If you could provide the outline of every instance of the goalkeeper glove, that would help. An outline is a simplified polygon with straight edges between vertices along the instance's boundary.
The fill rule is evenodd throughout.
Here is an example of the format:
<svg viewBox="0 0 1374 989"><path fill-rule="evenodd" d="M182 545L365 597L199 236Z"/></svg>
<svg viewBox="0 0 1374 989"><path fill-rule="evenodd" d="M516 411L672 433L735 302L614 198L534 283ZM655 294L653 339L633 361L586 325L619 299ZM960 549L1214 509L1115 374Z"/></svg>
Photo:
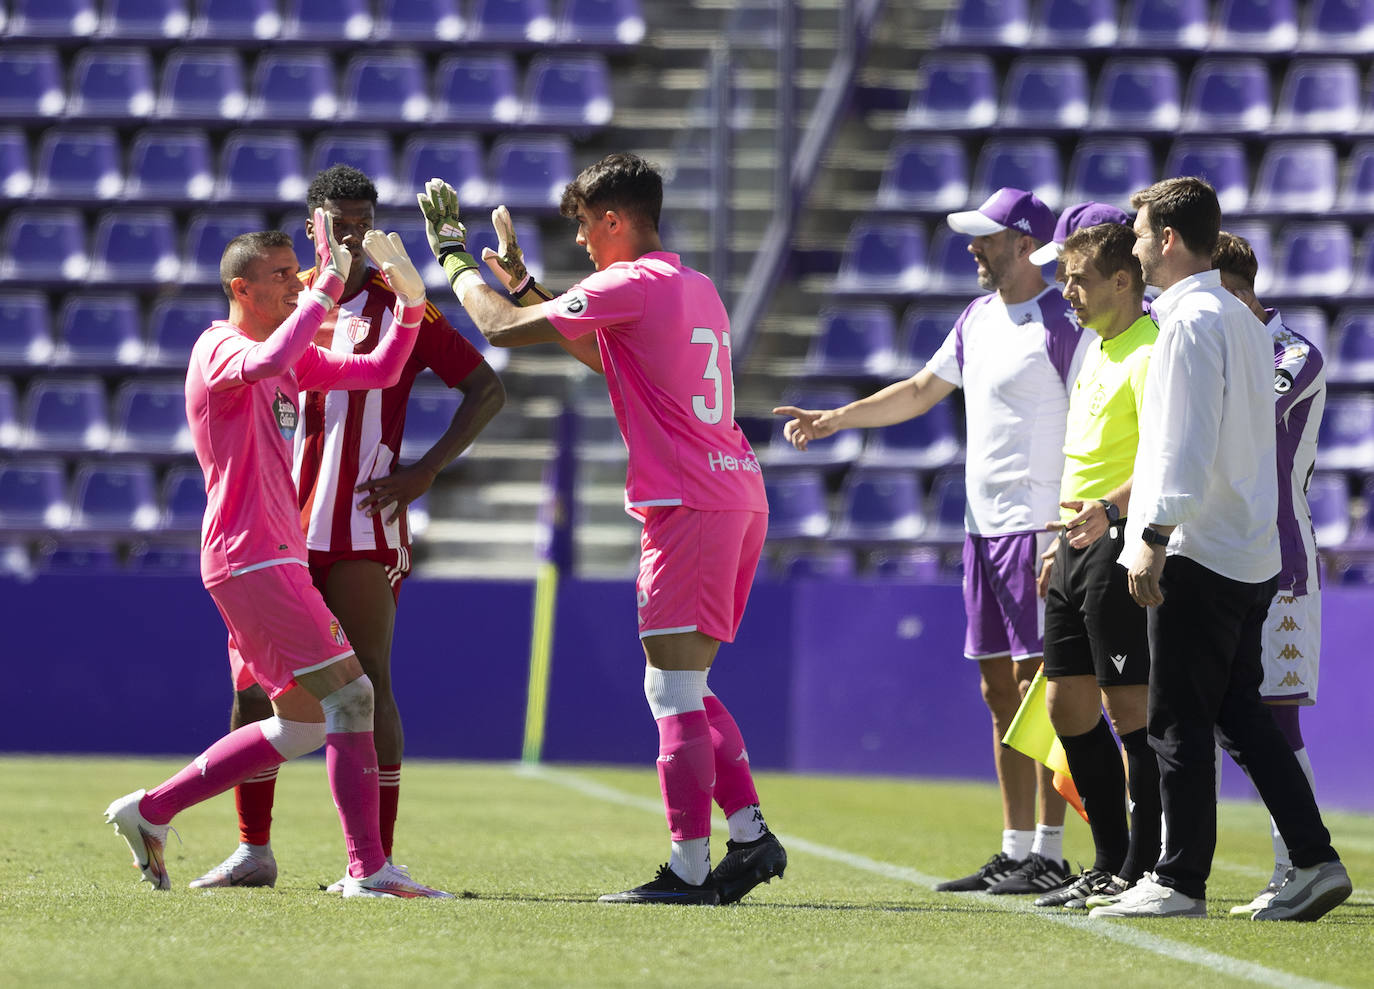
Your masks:
<svg viewBox="0 0 1374 989"><path fill-rule="evenodd" d="M441 179L433 178L425 185L425 191L416 196L426 223L426 235L435 257L442 265L451 285L466 271L478 269L476 261L467 251L465 243L466 231L459 218L459 209L456 191Z"/></svg>
<svg viewBox="0 0 1374 989"><path fill-rule="evenodd" d="M325 278L332 276L337 277L342 282L346 282L351 269L352 259L351 253L339 243L334 234L332 216L322 208L317 207L314 211L313 218L314 240L318 273Z"/></svg>
<svg viewBox="0 0 1374 989"><path fill-rule="evenodd" d="M498 236L498 251L486 246L483 250L482 259L498 280L506 286L509 293L521 307L552 299L552 294L532 278L525 265L522 251L518 244L509 211L503 204L491 213L493 226Z"/></svg>
<svg viewBox="0 0 1374 989"><path fill-rule="evenodd" d="M416 325L422 318L426 300L423 279L409 257L398 234L386 234L374 228L368 231L363 240L364 250L371 261L382 273L388 285L396 295L398 300L397 317L405 326Z"/></svg>

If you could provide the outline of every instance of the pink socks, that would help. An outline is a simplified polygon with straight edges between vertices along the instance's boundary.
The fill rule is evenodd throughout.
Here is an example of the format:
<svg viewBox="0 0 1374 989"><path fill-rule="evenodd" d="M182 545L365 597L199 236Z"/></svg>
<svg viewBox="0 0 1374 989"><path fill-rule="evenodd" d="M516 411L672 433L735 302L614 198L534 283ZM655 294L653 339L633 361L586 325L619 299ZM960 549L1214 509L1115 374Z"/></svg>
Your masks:
<svg viewBox="0 0 1374 989"><path fill-rule="evenodd" d="M253 723L242 727L221 738L176 775L145 795L140 804L140 811L150 824L161 825L170 822L175 815L184 809L225 791L247 778L284 762L284 757L264 736L259 723Z"/></svg>
<svg viewBox="0 0 1374 989"><path fill-rule="evenodd" d="M376 872L386 864L379 832L379 775L373 732L331 732L326 736L325 757L330 788L344 834L349 861L348 874L355 878L364 878Z"/></svg>
<svg viewBox="0 0 1374 989"><path fill-rule="evenodd" d="M727 817L745 807L758 804L759 800L753 780L747 752L738 726L726 708L714 694L707 694L703 699L705 713L708 719L711 739L714 751L716 781L714 791L714 799Z"/></svg>
<svg viewBox="0 0 1374 989"><path fill-rule="evenodd" d="M709 837L712 793L715 774L715 762L710 731L705 711L697 710L656 718L660 739L657 766L671 838L677 841Z"/></svg>

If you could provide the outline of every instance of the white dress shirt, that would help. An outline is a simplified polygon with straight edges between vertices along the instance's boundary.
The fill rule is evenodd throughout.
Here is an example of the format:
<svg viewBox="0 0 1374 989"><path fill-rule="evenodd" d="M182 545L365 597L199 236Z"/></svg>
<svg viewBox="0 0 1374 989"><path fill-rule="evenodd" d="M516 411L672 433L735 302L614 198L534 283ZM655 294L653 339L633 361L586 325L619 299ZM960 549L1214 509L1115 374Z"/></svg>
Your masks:
<svg viewBox="0 0 1374 989"><path fill-rule="evenodd" d="M1274 357L1271 331L1221 285L1219 273L1214 270L1191 275L1170 287L1153 302L1161 326L1147 377L1125 545L1120 561L1129 567L1137 552L1141 529L1147 524L1176 525L1166 552L1183 556L1229 579L1258 584L1276 575L1280 568L1280 547L1276 523L1278 500L1274 420Z"/></svg>

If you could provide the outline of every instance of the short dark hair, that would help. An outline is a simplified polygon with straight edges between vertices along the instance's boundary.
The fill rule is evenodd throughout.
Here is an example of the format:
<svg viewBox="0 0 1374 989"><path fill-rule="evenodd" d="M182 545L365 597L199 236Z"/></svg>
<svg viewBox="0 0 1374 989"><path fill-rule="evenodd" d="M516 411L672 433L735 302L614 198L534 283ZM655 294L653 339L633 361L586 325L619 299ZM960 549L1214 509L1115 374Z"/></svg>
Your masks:
<svg viewBox="0 0 1374 989"><path fill-rule="evenodd" d="M340 163L331 166L319 172L308 186L306 203L308 209L313 210L328 201L355 200L369 201L375 206L378 200L378 193L375 186L365 173L349 165Z"/></svg>
<svg viewBox="0 0 1374 989"><path fill-rule="evenodd" d="M559 211L568 218L574 218L582 204L598 211L611 210L646 221L657 232L662 207L663 185L661 174L655 166L639 156L628 152L611 153L583 170L564 188Z"/></svg>
<svg viewBox="0 0 1374 989"><path fill-rule="evenodd" d="M1125 270L1131 277L1132 287L1143 297L1145 286L1142 270L1139 261L1132 252L1136 238L1131 228L1122 223L1108 222L1078 229L1070 234L1062 247L1061 260L1071 254L1080 254L1086 257L1101 275L1108 278L1119 271Z"/></svg>
<svg viewBox="0 0 1374 989"><path fill-rule="evenodd" d="M1212 254L1212 267L1223 273L1232 275L1243 280L1248 288L1253 291L1258 272L1258 259L1252 247L1245 238L1226 231L1221 231Z"/></svg>
<svg viewBox="0 0 1374 989"><path fill-rule="evenodd" d="M1221 211L1214 187L1201 178L1190 176L1162 180L1132 195L1130 203L1137 210L1147 207L1151 231L1158 238L1166 226L1178 232L1186 247L1193 252L1210 256L1215 246L1221 223Z"/></svg>
<svg viewBox="0 0 1374 989"><path fill-rule="evenodd" d="M284 247L294 249L292 238L285 232L274 230L247 233L236 236L226 245L221 258L219 273L221 286L227 298L233 302L234 295L230 284L234 278L244 277L250 265L261 257L268 249Z"/></svg>

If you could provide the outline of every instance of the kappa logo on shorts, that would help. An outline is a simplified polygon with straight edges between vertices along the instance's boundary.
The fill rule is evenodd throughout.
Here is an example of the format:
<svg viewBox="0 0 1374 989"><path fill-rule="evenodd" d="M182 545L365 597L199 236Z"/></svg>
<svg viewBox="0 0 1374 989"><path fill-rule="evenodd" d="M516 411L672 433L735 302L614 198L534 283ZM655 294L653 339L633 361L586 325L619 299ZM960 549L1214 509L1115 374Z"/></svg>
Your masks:
<svg viewBox="0 0 1374 989"><path fill-rule="evenodd" d="M1290 671L1278 684L1282 687L1296 687L1305 686L1304 682L1299 678L1295 672Z"/></svg>
<svg viewBox="0 0 1374 989"><path fill-rule="evenodd" d="M1295 646L1290 643L1283 648L1279 654L1279 658L1286 660L1294 660L1303 658L1303 654Z"/></svg>
<svg viewBox="0 0 1374 989"><path fill-rule="evenodd" d="M337 619L330 621L329 633L336 643L341 646L347 645L347 640Z"/></svg>
<svg viewBox="0 0 1374 989"><path fill-rule="evenodd" d="M293 440L299 421L299 411L295 403L278 388L272 404L272 410L280 432L284 439Z"/></svg>
<svg viewBox="0 0 1374 989"><path fill-rule="evenodd" d="M558 309L561 314L567 316L578 316L586 312L588 305L587 295L580 289L575 288L562 295L558 300Z"/></svg>
<svg viewBox="0 0 1374 989"><path fill-rule="evenodd" d="M1294 620L1292 616L1285 616L1275 630L1278 631L1301 631L1301 629Z"/></svg>

